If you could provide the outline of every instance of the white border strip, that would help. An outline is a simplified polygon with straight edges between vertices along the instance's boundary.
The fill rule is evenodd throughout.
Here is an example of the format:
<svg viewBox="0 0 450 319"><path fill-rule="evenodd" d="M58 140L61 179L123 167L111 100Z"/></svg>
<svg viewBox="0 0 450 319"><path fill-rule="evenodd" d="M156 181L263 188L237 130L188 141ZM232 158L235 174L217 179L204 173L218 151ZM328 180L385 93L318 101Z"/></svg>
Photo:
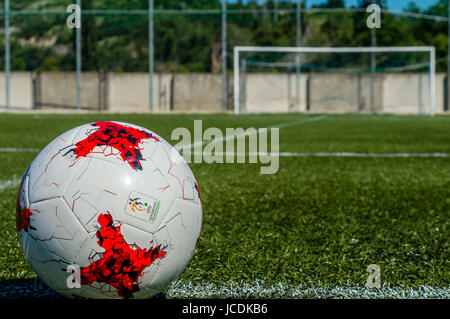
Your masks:
<svg viewBox="0 0 450 319"><path fill-rule="evenodd" d="M252 283L240 282L228 282L218 286L211 283L194 283L181 281L174 281L167 291L168 298L209 298L213 297L218 298L311 298L315 299L320 298L361 299L398 298L405 299L450 298L450 287L444 288L424 285L414 288L391 287L389 284L385 284L380 288L371 289L364 286L360 286L350 285L346 286L316 285L305 287L301 285L297 286L279 282L279 283L270 285L261 280L258 280Z"/></svg>
<svg viewBox="0 0 450 319"><path fill-rule="evenodd" d="M414 288L391 287L389 284L383 284L381 288L370 289L364 286L349 285L343 286L321 285L313 285L306 287L280 283L269 285L260 280L251 283L237 282L226 282L219 286L215 284L207 283L195 283L178 280L171 284L167 290L166 294L168 298L209 298L213 297L220 298L298 298L321 299L325 298L354 299L380 299L384 298L395 299L450 299L450 287L443 288L424 285ZM31 295L36 298L58 298L58 295L47 287L43 282L36 278L34 281L30 280L16 284L4 284L0 283L0 298L17 297Z"/></svg>

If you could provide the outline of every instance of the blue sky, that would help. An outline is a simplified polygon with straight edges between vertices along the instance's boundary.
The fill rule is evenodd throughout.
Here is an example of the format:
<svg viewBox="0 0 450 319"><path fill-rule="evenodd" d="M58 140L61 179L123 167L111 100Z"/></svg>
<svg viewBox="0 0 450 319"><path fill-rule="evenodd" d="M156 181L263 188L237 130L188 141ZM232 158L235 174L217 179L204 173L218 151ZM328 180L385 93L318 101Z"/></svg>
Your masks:
<svg viewBox="0 0 450 319"><path fill-rule="evenodd" d="M438 2L438 0L414 0L416 1L408 0L387 0L387 4L390 10L401 10L405 8L408 4L408 3L413 2L419 7L422 9L425 9L434 4ZM325 0L307 0L306 4L307 2L308 8L310 5L324 3L328 2ZM358 0L345 0L345 4L348 6L356 5L358 4Z"/></svg>
<svg viewBox="0 0 450 319"><path fill-rule="evenodd" d="M401 10L405 8L406 7L408 3L413 2L419 7L422 9L425 9L434 4L438 2L438 0L387 0L387 4L390 10ZM326 0L304 0L302 1L306 1L308 7L312 6L312 5L325 3L328 1ZM346 5L349 6L353 6L358 4L358 0L344 0ZM238 0L229 0L229 2L235 2ZM297 2L294 0L292 0L292 2ZM262 0L258 1L262 2Z"/></svg>

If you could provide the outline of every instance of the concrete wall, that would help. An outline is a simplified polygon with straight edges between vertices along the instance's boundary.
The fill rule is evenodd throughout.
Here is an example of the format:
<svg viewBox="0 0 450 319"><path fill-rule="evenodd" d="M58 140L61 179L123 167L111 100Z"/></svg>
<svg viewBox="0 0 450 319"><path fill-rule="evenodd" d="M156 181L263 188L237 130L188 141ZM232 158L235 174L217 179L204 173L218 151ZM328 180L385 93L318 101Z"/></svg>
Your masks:
<svg viewBox="0 0 450 319"><path fill-rule="evenodd" d="M420 73L415 74L391 74L387 75L383 83L383 90L384 94L383 99L383 110L388 113L420 113L425 114L429 113L429 101L430 95L428 74ZM437 74L436 79L436 111L442 112L444 108L444 86L445 74Z"/></svg>
<svg viewBox="0 0 450 319"><path fill-rule="evenodd" d="M149 88L149 82L148 75L144 73L110 73L108 76L107 92L108 110L115 112L120 112L125 110L129 110L129 112L141 112L149 109L149 96L148 92Z"/></svg>
<svg viewBox="0 0 450 319"><path fill-rule="evenodd" d="M40 80L38 88L39 101L45 104L52 105L77 106L77 87L76 72L43 72L39 74ZM100 85L99 86L100 76L98 72L83 72L82 76L81 105L84 107L89 107L93 108L98 107L99 103Z"/></svg>
<svg viewBox="0 0 450 319"><path fill-rule="evenodd" d="M320 73L301 73L300 84L300 108L296 102L296 84L295 73L256 73L246 75L245 81L241 81L241 103L248 112L288 112L292 111L331 112L371 112L371 88L370 74ZM156 74L153 79L153 110L165 112L222 112L222 94L221 75L205 74ZM149 82L147 73L113 73L103 74L85 71L82 75L82 106L107 110L111 112L149 112L149 98L148 94ZM11 106L32 109L35 102L41 103L43 107L56 106L76 107L76 74L72 72L12 72L10 80ZM374 109L378 112L411 114L428 113L429 90L427 73L408 73L396 74L380 73L376 75ZM436 109L438 113L444 111L445 74L436 74ZM0 73L0 105L5 105L5 80L4 73ZM228 101L229 111L233 108L233 89L232 76L229 76Z"/></svg>
<svg viewBox="0 0 450 319"><path fill-rule="evenodd" d="M382 112L382 98L384 93L382 85L384 79L384 75L378 75L375 80L374 85L374 104L372 110L371 91L371 79L369 74L350 74L342 73L338 74L334 73L319 73L308 75L309 83L307 83L308 101L308 109L314 112L333 112L337 113L350 112L370 112L374 111L378 112Z"/></svg>
<svg viewBox="0 0 450 319"><path fill-rule="evenodd" d="M222 83L220 75L206 74L178 74L174 76L173 93L173 110L183 112L222 112Z"/></svg>
<svg viewBox="0 0 450 319"><path fill-rule="evenodd" d="M28 109L32 109L33 105L33 72L13 72L10 76L10 103L12 107L23 108ZM6 104L5 77L5 73L0 71L0 105L3 106Z"/></svg>
<svg viewBox="0 0 450 319"><path fill-rule="evenodd" d="M429 114L429 93L428 74L424 73L393 74L379 73L375 76L374 88L374 99L372 108L371 85L371 73L358 74L354 73L302 73L300 80L300 111L307 110L314 112L326 112L335 113L356 112L371 113L369 112L408 114ZM249 112L286 112L292 110L289 106L295 103L295 74L281 73L261 73L246 75L246 79L240 83L241 97L241 105L245 105L245 110ZM441 113L444 109L444 86L445 74L436 74L436 111Z"/></svg>
<svg viewBox="0 0 450 319"><path fill-rule="evenodd" d="M300 105L297 105L297 94L295 73L283 74L267 73L265 74L248 74L245 80L240 83L242 96L241 101L241 106L244 106L245 110L249 112L278 112L301 111L305 111L307 103L306 86L308 79L307 75L300 76Z"/></svg>
<svg viewBox="0 0 450 319"><path fill-rule="evenodd" d="M153 79L153 105L154 111L199 112L218 112L222 111L221 100L222 89L221 84L221 77L210 74L179 74L175 75L167 74L156 74ZM108 100L109 110L113 112L145 112L149 110L149 78L147 73L112 73L108 75Z"/></svg>
<svg viewBox="0 0 450 319"><path fill-rule="evenodd" d="M146 112L150 110L149 95L149 77L147 73L109 73L107 79L107 100L108 110L112 112ZM172 76L169 74L160 74L153 77L153 110L156 111L160 110L165 111L170 111L170 89Z"/></svg>

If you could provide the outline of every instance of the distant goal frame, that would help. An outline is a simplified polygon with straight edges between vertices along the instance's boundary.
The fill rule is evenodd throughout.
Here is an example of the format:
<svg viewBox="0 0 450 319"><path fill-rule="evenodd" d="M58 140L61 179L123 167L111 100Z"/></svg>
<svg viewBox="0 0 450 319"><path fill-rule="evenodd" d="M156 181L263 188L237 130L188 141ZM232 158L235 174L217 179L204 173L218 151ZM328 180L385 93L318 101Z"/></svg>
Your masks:
<svg viewBox="0 0 450 319"><path fill-rule="evenodd" d="M429 89L429 115L434 117L436 108L436 50L434 46L400 46L378 47L276 47L254 46L234 46L234 64L233 68L234 86L233 90L234 112L236 115L241 113L240 96L240 54L246 52L263 52L270 53L274 52L285 53L384 53L407 52L424 52L429 54L429 79L428 83Z"/></svg>

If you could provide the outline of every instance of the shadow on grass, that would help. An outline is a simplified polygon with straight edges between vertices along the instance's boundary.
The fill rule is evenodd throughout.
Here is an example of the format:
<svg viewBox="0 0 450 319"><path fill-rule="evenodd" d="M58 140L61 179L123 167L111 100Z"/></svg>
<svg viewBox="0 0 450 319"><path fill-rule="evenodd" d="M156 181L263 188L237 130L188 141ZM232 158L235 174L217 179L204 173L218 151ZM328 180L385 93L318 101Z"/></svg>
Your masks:
<svg viewBox="0 0 450 319"><path fill-rule="evenodd" d="M49 288L43 281L36 277L37 278L23 279L18 279L4 280L0 281L0 300L11 299L38 299L57 300L55 299L64 300L69 300L59 295ZM161 292L150 298L155 300L160 299L167 299L166 292Z"/></svg>
<svg viewBox="0 0 450 319"><path fill-rule="evenodd" d="M43 281L36 277L37 278L23 279L18 279L4 280L0 281L0 299L59 299L63 298L49 288Z"/></svg>

